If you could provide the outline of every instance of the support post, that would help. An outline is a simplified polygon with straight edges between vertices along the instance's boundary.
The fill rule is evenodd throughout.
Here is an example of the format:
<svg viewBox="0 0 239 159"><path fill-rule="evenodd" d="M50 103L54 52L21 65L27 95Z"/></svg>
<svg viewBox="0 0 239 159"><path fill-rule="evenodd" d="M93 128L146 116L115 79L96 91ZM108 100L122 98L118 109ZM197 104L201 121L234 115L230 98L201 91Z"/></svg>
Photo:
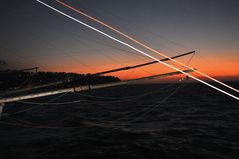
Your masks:
<svg viewBox="0 0 239 159"><path fill-rule="evenodd" d="M3 108L5 104L4 103L0 103L0 121L2 117Z"/></svg>

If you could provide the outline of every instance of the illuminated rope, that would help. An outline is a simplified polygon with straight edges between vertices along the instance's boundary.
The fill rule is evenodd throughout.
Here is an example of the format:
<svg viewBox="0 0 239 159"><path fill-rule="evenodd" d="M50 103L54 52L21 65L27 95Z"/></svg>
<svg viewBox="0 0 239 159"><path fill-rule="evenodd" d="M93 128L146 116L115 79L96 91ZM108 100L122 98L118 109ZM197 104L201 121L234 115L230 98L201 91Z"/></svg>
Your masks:
<svg viewBox="0 0 239 159"><path fill-rule="evenodd" d="M36 1L53 10L63 15L68 18L73 20L101 34L111 39L136 51L152 59L157 61L162 64L180 72L194 79L195 80L200 82L214 89L231 97L239 101L239 97L238 97L227 92L208 83L191 75L190 74L183 71L171 65L161 61L155 57L148 54L138 49L131 45L116 38L106 33L83 22L55 8L39 0L36 0Z"/></svg>
<svg viewBox="0 0 239 159"><path fill-rule="evenodd" d="M59 0L56 0L57 2L78 13L94 21L99 23L104 26L110 29L127 38L149 50L162 56L168 58L174 62L180 64L182 66L186 67L190 69L194 69L193 68L176 60L175 60L168 56L150 47L143 43L128 35L122 32L107 24L101 21L100 20L93 17L75 8ZM220 81L201 72L197 70L194 71L216 82L226 87L239 93L239 90L228 85Z"/></svg>

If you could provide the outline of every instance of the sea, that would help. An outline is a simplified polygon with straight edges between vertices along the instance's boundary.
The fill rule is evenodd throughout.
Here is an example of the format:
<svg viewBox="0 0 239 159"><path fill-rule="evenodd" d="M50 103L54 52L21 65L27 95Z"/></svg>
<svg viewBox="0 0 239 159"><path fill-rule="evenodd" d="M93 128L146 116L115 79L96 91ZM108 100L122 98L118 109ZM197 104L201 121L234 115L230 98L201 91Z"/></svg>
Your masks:
<svg viewBox="0 0 239 159"><path fill-rule="evenodd" d="M6 159L14 158L19 159L44 159L48 158L61 159L107 158L114 159L162 159L239 159L239 101L202 84L201 83L184 83L158 84L143 84L127 85L82 92L70 93L19 102L9 103L5 105L0 123L0 159ZM229 82L228 84L239 89L239 82ZM238 93L232 92L233 93L238 96Z"/></svg>

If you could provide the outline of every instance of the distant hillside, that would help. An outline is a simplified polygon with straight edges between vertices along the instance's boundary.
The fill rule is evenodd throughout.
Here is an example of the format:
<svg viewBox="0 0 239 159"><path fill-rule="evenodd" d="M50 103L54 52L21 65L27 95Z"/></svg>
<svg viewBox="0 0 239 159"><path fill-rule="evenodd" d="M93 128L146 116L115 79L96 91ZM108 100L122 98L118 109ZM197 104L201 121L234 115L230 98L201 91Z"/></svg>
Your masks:
<svg viewBox="0 0 239 159"><path fill-rule="evenodd" d="M18 71L12 70L7 70L9 71L4 71L0 72L0 89L4 90L7 89L15 89L20 88L25 86L34 85L44 84L59 81L69 81L71 82L66 82L63 84L55 86L53 87L68 87L76 85L84 85L95 84L113 82L119 81L121 80L117 77L111 76L93 76L90 74L78 74L74 73L54 72L35 72L37 73L29 72Z"/></svg>

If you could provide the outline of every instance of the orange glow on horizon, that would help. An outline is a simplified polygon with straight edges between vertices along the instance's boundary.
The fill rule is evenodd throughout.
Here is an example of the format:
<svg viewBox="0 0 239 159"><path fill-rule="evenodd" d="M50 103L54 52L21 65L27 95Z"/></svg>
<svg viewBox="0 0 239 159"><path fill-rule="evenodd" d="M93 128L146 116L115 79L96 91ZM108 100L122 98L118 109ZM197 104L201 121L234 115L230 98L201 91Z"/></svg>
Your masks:
<svg viewBox="0 0 239 159"><path fill-rule="evenodd" d="M141 46L146 49L152 52L169 59L175 63L176 63L189 69L194 69L188 65L181 62L177 60L173 59L167 55L162 53L159 51L147 45L146 44L139 41L131 36L128 35L103 22L98 19L91 16L69 5L59 0L56 0L57 2L74 11L89 18L90 19L100 24L113 31L130 40ZM211 76L210 76L207 74L202 72L197 69L197 70L194 71L201 76L203 76L211 80L221 84L222 85L231 89L237 92L239 92L239 90L236 89L220 81L219 81ZM182 71L181 70L174 66L170 65L168 65L164 62L159 61L159 63L165 64L166 65L176 70L181 72ZM201 81L196 77L198 76L191 76L190 74L184 73L183 72L181 73L186 74L192 78L198 81ZM150 59L153 59L153 55L152 58ZM200 82L204 83L203 81ZM148 55L147 53L146 55Z"/></svg>
<svg viewBox="0 0 239 159"><path fill-rule="evenodd" d="M239 80L239 63L235 60L230 60L236 58L230 57L230 59L225 59L223 55L220 57L216 59L213 57L208 57L206 61L203 59L193 59L191 66L194 67L207 74L221 80ZM134 69L126 71L121 71L109 74L104 74L107 75L105 76L110 75L118 77L122 80L144 77L152 75L160 74L168 72L174 72L174 70L167 69L163 69L163 66L159 64L154 64L146 67L148 68L142 68ZM82 68L76 66L68 67L60 66L52 68L50 68L51 71L60 72L69 72L86 74L87 73L93 73L119 68L118 66L113 66L109 65L104 67L99 71L95 70L89 68L90 72ZM173 76L171 77L167 77L166 80L179 79L180 76ZM196 73L193 73L194 76L205 79L207 79ZM164 78L160 79L159 80L159 81L163 81L166 79ZM97 60L95 60L95 63L97 63ZM147 71L149 72L151 73L147 73ZM148 70L146 71L143 70Z"/></svg>
<svg viewBox="0 0 239 159"><path fill-rule="evenodd" d="M193 58L193 62L190 66L194 68L197 68L198 72L198 73L193 73L195 77L202 77L202 75L197 74L201 72L210 76L215 77L220 77L230 78L235 77L235 78L239 77L239 72L238 67L239 69L238 57L227 57L225 52L225 55L220 57L216 54L214 58L210 53L211 57L207 57L207 62L203 59L199 59ZM78 13L87 17L94 21L95 21L112 30L127 38L140 45L149 50L167 58L169 58L167 56L152 48L125 34L120 31L101 21L93 17L88 15L81 11L59 0L55 0L59 3ZM125 73L122 71L116 73L110 74L108 75L113 75L118 77L122 79L138 78L140 77L149 76L150 75L143 71L140 71L140 69L137 69L137 71L132 71L133 72L132 74L130 70ZM82 69L76 66L74 67L68 68L64 68L62 65L61 67L52 69L55 71L71 72L82 73L88 73L85 69ZM165 73L165 69L161 69L161 66L157 65L152 65L147 67L153 75L158 74ZM111 66L107 66L109 67L104 67L102 71L118 68L119 67ZM93 72L88 72L90 73L94 73L99 71L96 69L88 69L92 71ZM168 69L167 72L174 72L174 70ZM95 60L94 63L97 63L97 60ZM182 62L178 62L179 65Z"/></svg>

